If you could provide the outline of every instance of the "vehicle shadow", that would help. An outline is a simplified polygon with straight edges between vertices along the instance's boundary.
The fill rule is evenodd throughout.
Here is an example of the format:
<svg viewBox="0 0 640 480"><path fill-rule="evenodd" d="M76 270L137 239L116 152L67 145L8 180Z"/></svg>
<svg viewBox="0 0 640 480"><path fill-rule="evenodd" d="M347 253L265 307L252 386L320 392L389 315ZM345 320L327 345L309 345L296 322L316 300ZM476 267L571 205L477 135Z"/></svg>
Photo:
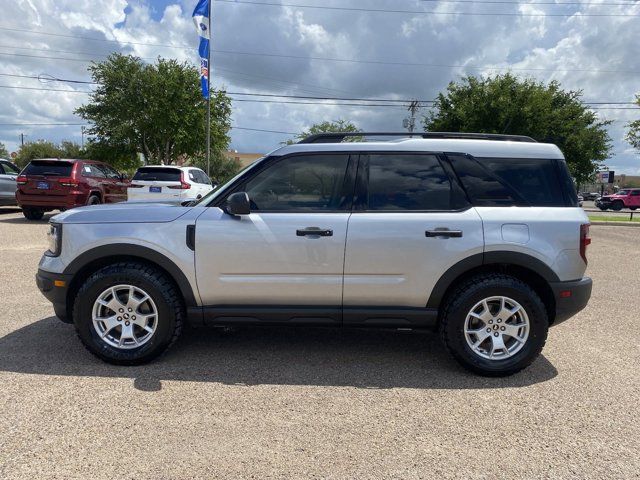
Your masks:
<svg viewBox="0 0 640 480"><path fill-rule="evenodd" d="M390 331L304 328L245 328L229 333L222 333L213 329L187 329L180 340L167 355L147 365L132 367L120 367L107 364L97 359L84 349L77 338L72 325L65 324L50 316L0 338L0 371L44 375L115 377L134 379L134 388L147 391L161 390L161 380L208 382L217 382L230 385L292 385L337 386L380 389L396 388L437 389L465 389L525 387L550 380L558 374L555 368L543 355L526 370L508 378L485 378L468 373L455 363L440 344L437 335L430 333L399 333Z"/></svg>
<svg viewBox="0 0 640 480"><path fill-rule="evenodd" d="M18 217L0 218L0 223L17 224L45 224L49 222L50 217L56 214L56 212L52 213L45 214L41 220L29 220L21 215ZM21 210L17 209L0 208L0 215L13 214L17 214L21 213Z"/></svg>

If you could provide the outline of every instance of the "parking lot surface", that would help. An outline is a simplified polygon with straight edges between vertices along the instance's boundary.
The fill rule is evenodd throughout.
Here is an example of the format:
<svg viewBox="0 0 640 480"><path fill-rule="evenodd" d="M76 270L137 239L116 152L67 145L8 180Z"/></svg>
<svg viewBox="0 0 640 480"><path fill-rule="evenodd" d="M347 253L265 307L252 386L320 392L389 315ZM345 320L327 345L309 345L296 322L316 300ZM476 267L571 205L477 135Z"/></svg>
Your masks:
<svg viewBox="0 0 640 480"><path fill-rule="evenodd" d="M227 334L203 329L188 331L167 355L152 364L138 367L114 367L101 362L89 354L77 340L73 326L58 322L48 301L38 291L33 280L41 253L46 249L46 222L27 222L16 210L0 209L0 478L129 478L133 479L250 478L638 478L640 470L640 342L638 314L640 310L640 228L593 226L588 274L595 279L591 304L576 317L552 329L542 356L527 370L506 379L488 379L469 374L450 359L434 334L306 329L249 329Z"/></svg>

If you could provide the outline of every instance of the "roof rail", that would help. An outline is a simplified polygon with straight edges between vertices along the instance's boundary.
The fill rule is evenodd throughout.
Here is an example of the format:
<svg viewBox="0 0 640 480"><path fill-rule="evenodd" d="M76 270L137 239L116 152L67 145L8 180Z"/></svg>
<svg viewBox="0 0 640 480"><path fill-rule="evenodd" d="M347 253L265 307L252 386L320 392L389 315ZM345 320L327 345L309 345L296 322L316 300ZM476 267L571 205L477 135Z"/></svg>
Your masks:
<svg viewBox="0 0 640 480"><path fill-rule="evenodd" d="M328 132L311 135L298 142L302 144L311 143L340 143L347 137L368 137L377 136L400 137L419 137L427 139L462 139L485 140L526 142L531 143L538 143L535 139L527 136L519 135L492 134L484 133L443 132L421 132L417 133L403 132Z"/></svg>

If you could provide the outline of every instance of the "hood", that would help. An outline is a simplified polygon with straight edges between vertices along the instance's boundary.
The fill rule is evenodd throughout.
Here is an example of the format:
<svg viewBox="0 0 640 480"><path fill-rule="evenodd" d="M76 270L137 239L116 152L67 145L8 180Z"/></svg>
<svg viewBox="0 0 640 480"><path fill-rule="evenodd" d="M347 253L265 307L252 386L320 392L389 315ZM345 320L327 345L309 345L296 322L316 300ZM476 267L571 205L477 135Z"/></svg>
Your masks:
<svg viewBox="0 0 640 480"><path fill-rule="evenodd" d="M161 223L170 222L175 220L189 211L192 207L184 207L177 205L158 203L132 203L125 202L112 204L99 205L76 208L69 210L52 217L51 221L57 223L93 224L96 223Z"/></svg>

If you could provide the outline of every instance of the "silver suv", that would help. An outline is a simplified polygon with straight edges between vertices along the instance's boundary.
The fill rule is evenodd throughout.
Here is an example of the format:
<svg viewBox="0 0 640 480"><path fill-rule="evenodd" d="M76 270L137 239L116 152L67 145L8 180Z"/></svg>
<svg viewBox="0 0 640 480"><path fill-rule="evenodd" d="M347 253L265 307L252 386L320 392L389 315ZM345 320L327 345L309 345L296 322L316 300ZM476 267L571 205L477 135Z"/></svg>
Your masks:
<svg viewBox="0 0 640 480"><path fill-rule="evenodd" d="M270 153L192 206L130 203L77 208L51 218L50 247L41 260L36 281L62 321L73 323L83 344L102 360L117 364L141 364L158 356L177 340L185 321L210 326L279 325L413 329L437 328L448 350L465 367L484 376L510 375L529 365L541 352L550 326L559 324L586 306L591 292L592 280L583 276L587 265L588 219L577 203L577 194L562 154L555 145L538 143L527 137L474 134L419 134L412 137L359 133L355 139L348 134L319 134Z"/></svg>

